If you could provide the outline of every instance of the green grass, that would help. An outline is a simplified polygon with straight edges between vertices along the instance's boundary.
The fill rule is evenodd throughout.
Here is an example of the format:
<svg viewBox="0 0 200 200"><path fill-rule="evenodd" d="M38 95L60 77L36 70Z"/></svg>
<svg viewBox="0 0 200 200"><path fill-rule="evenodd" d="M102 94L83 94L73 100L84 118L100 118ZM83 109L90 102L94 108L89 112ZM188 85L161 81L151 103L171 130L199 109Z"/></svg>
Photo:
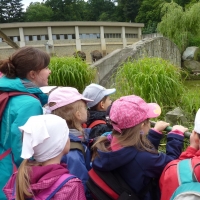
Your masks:
<svg viewBox="0 0 200 200"><path fill-rule="evenodd" d="M130 61L122 65L117 71L115 75L115 86L117 91L114 98L118 98L121 96L134 94L140 96L148 102L156 102L162 107L163 113L162 118L166 113L166 112L179 105L181 101L181 97L185 92L185 87L183 84L181 74L179 68L175 67L169 62L160 58L143 58L145 59L136 60L132 62Z"/></svg>
<svg viewBox="0 0 200 200"><path fill-rule="evenodd" d="M51 74L49 80L49 85L64 86L69 86L77 88L81 93L84 90L86 86L95 81L95 70L90 67L86 62L81 60L80 58L68 57L52 57L50 63L49 67L51 70Z"/></svg>

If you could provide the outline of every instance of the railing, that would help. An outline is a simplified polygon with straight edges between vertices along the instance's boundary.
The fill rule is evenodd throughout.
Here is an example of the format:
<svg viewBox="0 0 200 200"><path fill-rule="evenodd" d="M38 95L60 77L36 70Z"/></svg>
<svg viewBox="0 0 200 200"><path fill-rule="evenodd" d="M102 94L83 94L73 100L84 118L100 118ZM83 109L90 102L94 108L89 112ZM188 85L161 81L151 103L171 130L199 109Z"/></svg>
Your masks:
<svg viewBox="0 0 200 200"><path fill-rule="evenodd" d="M144 34L142 35L142 39L149 38L159 37L163 37L163 35L159 33L153 33L151 34Z"/></svg>

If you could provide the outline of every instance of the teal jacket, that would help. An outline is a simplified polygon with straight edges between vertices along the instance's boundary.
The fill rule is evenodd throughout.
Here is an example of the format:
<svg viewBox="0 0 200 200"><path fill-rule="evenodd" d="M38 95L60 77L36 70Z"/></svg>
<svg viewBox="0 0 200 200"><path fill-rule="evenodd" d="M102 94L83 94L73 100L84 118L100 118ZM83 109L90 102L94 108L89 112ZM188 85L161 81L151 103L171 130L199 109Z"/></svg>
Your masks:
<svg viewBox="0 0 200 200"><path fill-rule="evenodd" d="M30 116L38 115L43 114L42 106L47 103L47 98L48 98L46 94L42 93L42 91L31 82L27 80L22 80L18 78L11 79L4 77L0 79L0 91L18 91L31 93L35 95L38 99L28 95L22 95L11 97L8 102L5 108L3 113L2 120L0 123L0 154L4 153L7 150L11 148L13 154L10 154L0 161L0 200L6 199L2 191L2 189L12 174L13 170L12 157L13 155L13 161L18 168L22 161L21 155L22 141L22 135L18 128L20 126L24 125Z"/></svg>

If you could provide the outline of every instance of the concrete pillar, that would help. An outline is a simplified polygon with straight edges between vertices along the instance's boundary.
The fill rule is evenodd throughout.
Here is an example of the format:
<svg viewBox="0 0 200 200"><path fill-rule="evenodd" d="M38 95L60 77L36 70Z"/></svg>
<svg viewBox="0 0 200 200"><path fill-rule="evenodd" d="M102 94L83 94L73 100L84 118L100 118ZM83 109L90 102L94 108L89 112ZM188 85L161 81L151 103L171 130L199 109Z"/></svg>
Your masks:
<svg viewBox="0 0 200 200"><path fill-rule="evenodd" d="M47 27L48 31L48 37L49 39L45 45L47 53L51 53L54 54L54 45L52 35L52 31L51 27Z"/></svg>
<svg viewBox="0 0 200 200"><path fill-rule="evenodd" d="M104 36L104 27L102 26L100 26L100 35L101 45L101 49L104 57L106 54L106 44Z"/></svg>
<svg viewBox="0 0 200 200"><path fill-rule="evenodd" d="M19 47L24 47L25 45L24 35L23 28L19 28L20 40L19 45L21 46Z"/></svg>
<svg viewBox="0 0 200 200"><path fill-rule="evenodd" d="M76 45L76 51L81 51L81 42L79 34L79 27L77 26L75 26L75 31Z"/></svg>
<svg viewBox="0 0 200 200"><path fill-rule="evenodd" d="M140 39L141 41L142 37L142 32L141 28L138 27L138 39Z"/></svg>
<svg viewBox="0 0 200 200"><path fill-rule="evenodd" d="M125 27L122 27L122 31L121 35L123 44L123 48L125 48L127 45L127 41L125 35Z"/></svg>

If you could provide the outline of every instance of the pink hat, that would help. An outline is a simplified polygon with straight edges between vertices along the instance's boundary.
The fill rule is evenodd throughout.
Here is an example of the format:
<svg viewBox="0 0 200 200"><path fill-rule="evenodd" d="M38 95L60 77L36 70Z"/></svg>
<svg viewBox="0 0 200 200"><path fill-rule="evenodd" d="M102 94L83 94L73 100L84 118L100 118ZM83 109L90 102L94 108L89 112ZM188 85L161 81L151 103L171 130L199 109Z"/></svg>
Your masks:
<svg viewBox="0 0 200 200"><path fill-rule="evenodd" d="M110 118L112 122L113 128L117 131L121 133L121 130L133 127L138 124L149 118L154 118L158 117L161 113L161 109L159 105L155 103L146 103L143 99L138 96L132 95L128 96L125 96L113 102L110 112Z"/></svg>
<svg viewBox="0 0 200 200"><path fill-rule="evenodd" d="M76 88L70 87L58 87L58 88L52 91L49 96L48 101L48 105L50 102L54 102L57 103L53 106L49 107L49 108L51 111L63 106L73 103L79 100L83 100L87 102L93 101L93 100L88 99L84 97L80 94Z"/></svg>

